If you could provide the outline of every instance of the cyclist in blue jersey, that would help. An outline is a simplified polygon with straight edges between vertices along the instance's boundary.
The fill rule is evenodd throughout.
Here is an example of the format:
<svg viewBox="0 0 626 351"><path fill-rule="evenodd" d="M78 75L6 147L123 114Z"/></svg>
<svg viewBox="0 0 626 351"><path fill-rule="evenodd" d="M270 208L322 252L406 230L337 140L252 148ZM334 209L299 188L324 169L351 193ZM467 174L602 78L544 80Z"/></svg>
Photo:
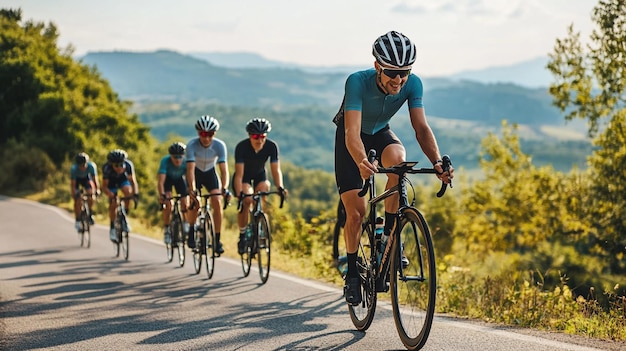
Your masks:
<svg viewBox="0 0 626 351"><path fill-rule="evenodd" d="M277 189L285 195L287 195L287 191L284 187L282 173L279 160L279 149L277 144L272 140L267 138L267 133L271 132L271 123L263 118L254 118L247 123L246 130L248 133L248 138L243 140L236 145L235 152L235 170L232 182L234 193L241 198L241 194L250 194L254 192L268 192L270 189L270 183L267 177L265 166L266 161L269 159L272 176ZM240 236L238 244L238 254L244 254L246 241L245 236L246 226L248 222L249 209L252 205L252 197L243 197L243 210L238 213L238 224L240 232Z"/></svg>
<svg viewBox="0 0 626 351"><path fill-rule="evenodd" d="M80 211L81 213L82 198L80 192L80 187L82 187L87 195L89 195L88 204L91 215L89 219L90 224L94 225L93 212L93 195L100 195L100 187L98 179L97 168L96 164L92 161L90 161L89 156L83 152L79 152L75 158L75 162L71 167L70 171L71 187L71 195L74 200L75 228L77 231L81 231Z"/></svg>
<svg viewBox="0 0 626 351"><path fill-rule="evenodd" d="M405 161L406 151L402 143L390 128L388 122L406 102L408 106L409 115L416 139L422 150L438 171L437 178L448 184L453 176L453 169L443 174L440 150L435 137L426 119L422 100L423 88L421 79L410 71L416 58L416 47L407 36L395 31L391 31L376 39L371 50L375 59L374 68L353 73L347 78L343 102L339 111L333 120L337 127L335 141L335 173L338 190L345 207L346 215L344 234L346 244L348 268L344 287L345 299L349 304L358 305L362 299L356 261L358 245L360 241L361 226L366 210L366 200L358 195L364 180L377 171L376 166L378 162L387 167ZM385 200L385 217L384 230L386 235L390 234L398 203L397 194ZM396 175L388 175L386 189L394 186L399 182ZM377 153L377 161L370 163L367 158L368 149L375 149Z"/></svg>
<svg viewBox="0 0 626 351"><path fill-rule="evenodd" d="M189 229L189 225L186 219L188 199L187 184L185 177L186 169L186 163L184 157L186 149L186 145L180 142L175 142L169 146L168 151L169 154L161 159L157 175L157 190L160 195L159 201L163 207L162 215L164 227L164 240L166 244L172 243L170 225L172 209L172 204L170 200L172 193L172 188L175 188L177 194L181 195L180 203L180 207L183 217L183 232L187 233Z"/></svg>
<svg viewBox="0 0 626 351"><path fill-rule="evenodd" d="M118 191L122 191L124 197L129 197L133 196L136 202L139 197L139 191L138 184L136 179L134 165L127 157L127 153L123 150L119 149L115 149L110 152L107 157L108 162L103 165L103 178L102 187L106 196L109 198L110 237L111 241L117 242L117 238L114 227L114 222L116 214L116 201L113 201L117 195ZM128 214L130 211L130 200L125 200L125 207ZM126 232L130 232L130 228L125 228Z"/></svg>
<svg viewBox="0 0 626 351"><path fill-rule="evenodd" d="M210 194L222 194L210 198L216 238L216 253L221 254L225 251L221 242L222 206L223 197L229 197L231 193L227 190L229 183L229 173L227 161L227 151L225 143L214 136L220 125L216 118L205 114L197 120L195 126L198 136L187 143L186 157L187 167L186 175L190 194L197 194L197 189L204 186ZM189 208L189 223L195 223L199 213L200 203L197 196L191 196L192 203ZM194 225L189 228L188 243L189 248L195 248ZM215 167L219 167L220 175L218 179Z"/></svg>

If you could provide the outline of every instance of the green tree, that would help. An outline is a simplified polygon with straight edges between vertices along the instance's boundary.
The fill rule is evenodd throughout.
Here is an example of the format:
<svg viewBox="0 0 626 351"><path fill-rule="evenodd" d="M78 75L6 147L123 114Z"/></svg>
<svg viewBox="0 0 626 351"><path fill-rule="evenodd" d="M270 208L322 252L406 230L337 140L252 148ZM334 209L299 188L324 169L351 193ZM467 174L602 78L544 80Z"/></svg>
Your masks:
<svg viewBox="0 0 626 351"><path fill-rule="evenodd" d="M554 104L567 113L566 120L578 118L587 120L589 125L589 135L593 137L596 149L589 159L590 194L584 219L591 224L588 231L589 239L595 246L595 252L609 260L608 267L612 273L626 272L624 260L626 249L626 182L626 118L626 0L603 0L593 10L592 19L596 25L590 37L590 43L585 46L581 43L579 32L575 32L572 24L565 39L557 39L548 67L555 76L555 81L550 88Z"/></svg>
<svg viewBox="0 0 626 351"><path fill-rule="evenodd" d="M22 20L22 10L0 9L0 88L0 146L16 151L22 149L20 145L27 146L26 150L35 149L43 150L56 167L61 167L64 161L70 159L79 151L87 151L99 165L103 162L108 151L114 148L125 148L138 165L150 159L151 155L141 156L154 143L147 127L140 123L136 115L129 114L130 103L120 100L107 81L103 79L96 69L74 61L71 46L61 50L57 46L58 33L55 25ZM138 166L139 179L148 175ZM16 170L4 169L5 172L19 176ZM41 167L41 163L33 162L28 167ZM30 174L47 174L48 169ZM10 186L11 182L4 181L0 186Z"/></svg>

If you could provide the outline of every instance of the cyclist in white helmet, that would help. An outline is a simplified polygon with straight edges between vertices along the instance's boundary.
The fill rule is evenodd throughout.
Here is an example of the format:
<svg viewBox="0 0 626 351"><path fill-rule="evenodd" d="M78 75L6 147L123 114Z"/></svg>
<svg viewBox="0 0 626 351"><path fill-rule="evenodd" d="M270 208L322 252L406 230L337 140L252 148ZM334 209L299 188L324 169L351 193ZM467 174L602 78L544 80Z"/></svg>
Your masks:
<svg viewBox="0 0 626 351"><path fill-rule="evenodd" d="M195 125L198 135L187 143L186 156L187 168L186 172L187 182L191 199L195 204L188 210L188 219L190 224L194 224L199 213L199 201L197 197L192 195L197 193L197 189L203 186L212 194L221 194L222 196L212 196L210 199L216 237L216 246L215 250L217 254L222 254L224 250L220 239L222 222L222 206L223 196L230 196L228 189L229 183L229 173L227 161L227 151L225 143L221 140L214 137L220 126L218 120L211 116L205 115L199 118ZM194 231L194 226L190 225L188 240L189 248L195 248ZM219 179L215 170L216 166L219 167L220 174Z"/></svg>
<svg viewBox="0 0 626 351"><path fill-rule="evenodd" d="M376 171L377 162L386 167L405 161L406 153L404 146L388 125L390 118L407 102L409 111L409 115L416 139L424 153L440 173L436 176L444 182L449 183L453 176L453 168L444 174L441 165L441 156L436 139L426 119L422 100L423 90L421 79L410 72L416 59L416 47L404 34L395 31L391 31L376 39L372 47L372 52L375 59L374 68L353 73L347 78L343 102L339 111L333 120L337 127L335 141L335 174L339 193L344 204L347 218L344 229L344 235L346 243L348 267L344 289L346 302L357 306L362 300L360 282L356 262L358 243L360 242L361 226L366 210L366 200L358 195L363 185L363 181ZM395 195L385 201L385 220L384 231L387 236L393 227L393 221L398 201ZM377 161L369 163L366 151L371 149L375 149L377 153ZM397 176L389 175L385 189L395 186L398 181Z"/></svg>

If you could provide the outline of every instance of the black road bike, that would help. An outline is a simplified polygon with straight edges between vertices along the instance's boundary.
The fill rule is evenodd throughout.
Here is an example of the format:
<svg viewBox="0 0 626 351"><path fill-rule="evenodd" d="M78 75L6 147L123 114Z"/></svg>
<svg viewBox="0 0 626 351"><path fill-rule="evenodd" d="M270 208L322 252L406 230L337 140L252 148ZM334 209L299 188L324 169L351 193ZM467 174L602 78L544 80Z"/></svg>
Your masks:
<svg viewBox="0 0 626 351"><path fill-rule="evenodd" d="M171 242L166 244L167 262L172 262L175 248L178 255L178 262L180 267L183 267L185 263L185 234L183 230L183 223L184 219L180 207L180 203L181 195L177 194L165 199L165 201L172 201L172 209L170 225ZM162 206L163 211L166 206Z"/></svg>
<svg viewBox="0 0 626 351"><path fill-rule="evenodd" d="M274 194L280 195L281 200L279 208L283 208L285 197L283 192L277 191L271 191L269 192L259 192L251 194L240 194L238 205L238 211L243 211L243 199L246 197L252 197L253 203L253 207L249 215L249 221L246 231L246 240L245 251L241 256L241 260L244 277L249 275L252 263L252 259L256 257L258 264L259 273L262 284L266 283L269 277L271 253L271 232L267 216L262 210L263 197Z"/></svg>
<svg viewBox="0 0 626 351"><path fill-rule="evenodd" d="M377 293L391 291L392 310L397 331L402 342L408 350L418 350L425 344L430 332L435 310L436 288L436 272L434 248L430 231L423 214L408 201L407 186L413 187L406 175L411 174L433 174L438 172L433 168L413 168L418 162L403 162L388 168L378 167L378 173L389 173L397 175L399 179L398 184L377 196L373 175L368 179L359 195L364 196L369 192L368 211L362 227L362 233L357 255L357 264L361 282L362 302L356 306L348 305L351 319L356 329L364 331L371 325L376 308ZM385 246L375 232L378 205L393 194L398 194L399 207L395 215L395 224ZM447 155L442 158L444 172L448 172L452 162ZM443 184L436 197L441 197L446 192L447 184ZM375 152L371 149L368 159L374 163Z"/></svg>
<svg viewBox="0 0 626 351"><path fill-rule="evenodd" d="M125 206L125 200L133 200L135 209L137 206L137 199L134 195L126 197L120 197L116 195L112 200L117 202L115 221L114 219L114 225L117 241L118 242L113 242L115 257L119 257L120 251L120 247L123 254L124 259L128 261L129 255L129 227L127 219L127 212Z"/></svg>
<svg viewBox="0 0 626 351"><path fill-rule="evenodd" d="M77 194L80 199L81 203L81 209L79 217L80 219L80 230L78 230L78 234L80 245L81 247L90 248L91 238L90 228L91 224L91 216L92 214L88 202L94 195L87 194L84 189L81 188Z"/></svg>
<svg viewBox="0 0 626 351"><path fill-rule="evenodd" d="M212 278L215 266L215 258L220 256L216 252L216 238L214 228L214 221L211 210L209 198L213 196L220 196L224 195L220 193L210 194L202 194L201 187L198 191L198 197L200 197L201 204L200 213L196 221L195 244L193 251L194 270L196 274L200 273L203 260L207 272L208 280ZM226 209L229 204L229 196L225 195L223 201L223 209Z"/></svg>

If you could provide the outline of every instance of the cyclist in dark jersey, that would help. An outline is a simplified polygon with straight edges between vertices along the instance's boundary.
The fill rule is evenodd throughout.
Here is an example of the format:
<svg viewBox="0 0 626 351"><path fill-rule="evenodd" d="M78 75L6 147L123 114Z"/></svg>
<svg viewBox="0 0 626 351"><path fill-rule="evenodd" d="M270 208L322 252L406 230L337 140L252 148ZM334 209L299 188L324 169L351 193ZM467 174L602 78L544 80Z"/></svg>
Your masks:
<svg viewBox="0 0 626 351"><path fill-rule="evenodd" d="M388 122L407 101L409 115L416 139L422 150L440 173L436 176L444 182L449 183L453 176L453 169L444 174L441 165L441 157L435 136L427 122L422 101L423 87L419 77L410 72L416 57L415 45L402 33L391 31L377 38L373 45L372 52L375 58L374 68L353 73L347 78L342 106L333 120L337 126L335 141L335 172L338 189L346 211L346 220L344 231L347 253L348 268L344 290L346 302L353 305L359 304L362 299L356 261L358 245L360 241L361 226L366 210L366 200L358 195L364 180L375 172L377 163L387 167L405 160L406 152L404 146L395 134L390 130ZM385 200L385 219L384 228L385 234L389 234L393 226L394 214L398 203L397 194ZM368 149L375 149L377 153L377 161L370 163L367 158ZM395 186L398 182L397 176L389 174L386 189Z"/></svg>
<svg viewBox="0 0 626 351"><path fill-rule="evenodd" d="M270 164L270 168L274 182L278 190L287 196L287 191L284 187L282 173L279 160L279 149L277 144L272 140L267 138L267 133L271 132L271 123L263 118L254 118L247 123L246 130L248 133L248 138L243 140L236 145L235 152L235 171L233 175L233 187L234 193L241 198L241 193L249 194L260 191L267 192L270 190L270 183L267 176L265 165L269 158ZM245 232L248 221L249 209L252 204L252 197L245 197L243 200L243 210L238 213L238 224L240 231L240 236L238 244L238 253L243 254L245 250Z"/></svg>
<svg viewBox="0 0 626 351"><path fill-rule="evenodd" d="M162 158L157 173L157 190L160 195L159 201L163 207L162 215L164 227L164 242L169 245L172 241L170 224L172 209L172 202L169 200L172 195L172 188L175 188L178 195L181 195L180 203L180 207L183 217L183 232L187 233L189 229L189 225L186 218L187 212L188 198L187 183L185 178L186 168L186 163L184 158L186 145L180 142L175 142L169 146L168 151L169 155Z"/></svg>
<svg viewBox="0 0 626 351"><path fill-rule="evenodd" d="M221 254L225 251L221 242L222 212L222 206L223 196L228 201L230 194L228 190L229 180L229 173L227 161L227 152L225 143L214 136L220 125L218 121L213 116L204 115L199 118L195 125L198 136L187 143L186 157L187 167L186 175L190 194L197 194L197 189L203 186L212 194L219 194L223 195L210 197L216 240L216 253ZM188 212L189 223L195 223L199 212L199 199L195 196L191 196L192 203ZM194 233L195 229L191 224L188 239L188 246L193 249L195 245ZM220 169L220 177L217 176L216 167Z"/></svg>
<svg viewBox="0 0 626 351"><path fill-rule="evenodd" d="M124 197L130 197L134 195L136 202L139 196L139 190L133 163L127 159L127 154L124 150L116 149L110 152L107 157L108 162L103 165L103 178L102 187L109 200L110 236L111 241L117 242L117 238L114 227L114 222L116 214L116 208L117 204L114 200L119 190L121 190ZM125 200L125 206L127 213L130 213L130 200ZM124 229L130 233L130 225L127 223L129 227Z"/></svg>
<svg viewBox="0 0 626 351"><path fill-rule="evenodd" d="M80 193L80 186L89 195L88 204L90 210L91 216L89 220L92 225L94 224L93 213L93 195L100 195L100 187L98 179L97 167L95 163L89 159L89 157L86 153L82 152L75 157L75 162L71 167L70 171L71 187L71 195L74 200L74 211L76 220L75 225L75 229L80 232L81 228L80 214L81 210L81 203L82 199Z"/></svg>

